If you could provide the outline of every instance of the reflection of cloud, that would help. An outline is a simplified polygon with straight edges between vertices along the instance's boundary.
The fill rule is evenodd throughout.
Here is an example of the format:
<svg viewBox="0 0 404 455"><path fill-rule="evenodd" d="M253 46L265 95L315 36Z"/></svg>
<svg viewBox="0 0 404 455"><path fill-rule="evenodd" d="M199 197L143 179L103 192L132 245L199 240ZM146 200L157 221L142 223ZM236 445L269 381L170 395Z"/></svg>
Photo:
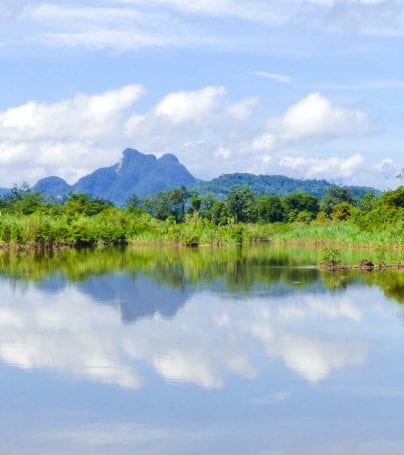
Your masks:
<svg viewBox="0 0 404 455"><path fill-rule="evenodd" d="M56 453L60 455L75 453L87 453L108 454L112 453L127 454L140 454L147 453L160 454L195 453L195 447L198 447L198 453L211 453L211 443L220 439L234 439L234 429L217 427L205 428L177 425L143 424L138 424L131 422L98 422L89 424L85 423L53 431L41 432L35 435L35 445L46 449L39 453ZM206 448L201 452L201 446Z"/></svg>
<svg viewBox="0 0 404 455"><path fill-rule="evenodd" d="M0 312L0 358L6 362L24 369L46 368L70 374L77 377L118 384L125 387L139 387L140 380L125 356L123 345L125 340L119 334L122 324L110 308L96 306L73 288L66 289L51 296L46 293L30 288L27 294L20 297L24 304L14 305L15 297L10 294L10 290L6 288L1 293L5 297Z"/></svg>
<svg viewBox="0 0 404 455"><path fill-rule="evenodd" d="M317 298L307 299L306 305L302 306L298 304L292 304L280 308L279 312L282 317L287 318L302 318L310 316L326 316L332 319L345 317L352 320L359 321L362 317L362 313L355 304L348 299L341 298L339 299L331 305L325 305L323 301Z"/></svg>
<svg viewBox="0 0 404 455"><path fill-rule="evenodd" d="M173 319L164 319L158 313L147 319L137 321L132 327L121 323L118 311L110 306L97 305L94 300L73 287L63 289L51 294L30 286L23 295L18 289L15 293L0 281L0 292L4 297L0 309L0 358L5 362L25 369L44 368L62 372L80 378L115 384L125 387L139 387L142 383L136 371L136 361L143 361L152 365L159 374L168 380L196 383L207 388L222 387L226 375L235 374L248 378L255 377L259 368L254 361L260 352L272 359L279 360L304 379L314 382L324 379L334 370L363 364L366 357L366 343L362 340L342 338L333 330L327 330L327 321L332 321L333 329L343 317L344 331L347 324L356 324L361 319L362 313L357 304L343 296L299 296L299 305L294 296L259 299L251 298L235 305L212 294L195 294Z"/></svg>
<svg viewBox="0 0 404 455"><path fill-rule="evenodd" d="M366 345L360 342L356 342L351 351L351 344L349 341L329 340L325 337L290 335L280 338L279 344L275 348L288 367L295 371L309 381L314 382L324 379L330 374L331 370L351 366L357 366L364 363L366 356Z"/></svg>

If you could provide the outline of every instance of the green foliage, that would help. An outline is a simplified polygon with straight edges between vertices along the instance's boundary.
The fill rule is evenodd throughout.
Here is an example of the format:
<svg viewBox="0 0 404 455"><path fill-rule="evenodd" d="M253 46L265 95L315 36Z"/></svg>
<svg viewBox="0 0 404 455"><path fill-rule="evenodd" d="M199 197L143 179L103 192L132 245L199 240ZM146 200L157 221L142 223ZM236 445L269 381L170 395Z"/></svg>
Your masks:
<svg viewBox="0 0 404 455"><path fill-rule="evenodd" d="M238 187L240 186L234 186L230 191L226 198L226 203L228 207L230 214L233 215L236 222L246 222L250 221L255 222L257 218L257 215L255 201L255 196L248 186Z"/></svg>
<svg viewBox="0 0 404 455"><path fill-rule="evenodd" d="M385 247L381 246L379 247L378 247L376 251L377 253L376 260L378 265L381 266L385 266L386 264L386 251Z"/></svg>
<svg viewBox="0 0 404 455"><path fill-rule="evenodd" d="M88 216L92 216L96 215L109 208L113 207L113 203L104 199L100 198L93 198L87 194L81 193L71 193L64 204L65 212L71 215L78 214L83 214Z"/></svg>
<svg viewBox="0 0 404 455"><path fill-rule="evenodd" d="M271 194L279 196L284 196L298 192L302 192L310 194L318 198L322 198L331 185L326 180L303 179L296 179L284 176L276 175L257 175L245 173L233 173L231 174L226 174L207 182L201 182L195 185L193 189L197 191L202 195L211 194L220 199L224 199L229 193L234 186L242 187L247 186L256 194L260 195ZM361 198L370 191L378 191L371 188L365 187L352 186L347 188L355 198Z"/></svg>
<svg viewBox="0 0 404 455"><path fill-rule="evenodd" d="M374 193L375 192L368 192L362 199L359 204L359 208L364 212L368 212L375 209L378 206L379 200L377 197Z"/></svg>
<svg viewBox="0 0 404 455"><path fill-rule="evenodd" d="M341 202L332 206L331 218L334 220L338 220L341 221L346 220L351 216L352 206L347 202Z"/></svg>
<svg viewBox="0 0 404 455"><path fill-rule="evenodd" d="M46 199L43 193L31 190L27 183L20 186L15 185L10 191L9 193L0 198L0 209L6 212L22 215L29 215L38 211L40 211L44 208Z"/></svg>
<svg viewBox="0 0 404 455"><path fill-rule="evenodd" d="M186 206L191 194L183 185L179 188L172 189L165 192L160 192L145 200L143 204L144 209L158 219L165 220L172 216L178 222L182 222L185 216Z"/></svg>
<svg viewBox="0 0 404 455"><path fill-rule="evenodd" d="M299 216L302 211L307 213L302 217L307 218L307 214L310 214L310 218L313 220L319 211L319 202L317 197L311 195L306 193L299 192L285 196L282 202L285 212L289 221L295 221Z"/></svg>
<svg viewBox="0 0 404 455"><path fill-rule="evenodd" d="M323 264L327 266L328 267L335 267L339 264L341 263L341 252L339 249L332 247L328 247L323 250Z"/></svg>
<svg viewBox="0 0 404 455"><path fill-rule="evenodd" d="M346 187L342 187L335 185L331 185L326 192L321 202L320 206L320 210L325 213L329 217L331 217L332 211L334 206L338 204L343 202L347 202L348 204L353 205L354 201L353 197L349 191Z"/></svg>
<svg viewBox="0 0 404 455"><path fill-rule="evenodd" d="M355 208L348 201L334 202L342 198L353 200L345 190L334 188L328 196L333 200L328 218L324 212L319 212L319 203L316 197L301 192L283 197L268 195L257 195L247 187L233 187L224 201L211 195L201 196L182 187L163 192L145 200L132 196L128 201L125 209L115 208L111 202L98 198L92 198L86 194L70 194L66 200L58 203L52 200L46 200L41 193L31 191L27 186L14 188L10 194L0 199L0 241L9 245L51 247L64 245L73 246L88 246L118 244L130 242L173 242L188 245L209 245L262 241L326 244L336 242L343 244L357 244L373 246L403 244L404 212L402 205L403 187L384 193L380 199L369 195Z"/></svg>
<svg viewBox="0 0 404 455"><path fill-rule="evenodd" d="M284 209L280 197L268 195L258 196L256 201L257 209L258 221L262 223L271 223L284 221L285 217Z"/></svg>
<svg viewBox="0 0 404 455"><path fill-rule="evenodd" d="M404 186L400 186L400 187L393 191L388 191L383 194L381 200L381 204L386 208L399 208L403 209L404 207Z"/></svg>

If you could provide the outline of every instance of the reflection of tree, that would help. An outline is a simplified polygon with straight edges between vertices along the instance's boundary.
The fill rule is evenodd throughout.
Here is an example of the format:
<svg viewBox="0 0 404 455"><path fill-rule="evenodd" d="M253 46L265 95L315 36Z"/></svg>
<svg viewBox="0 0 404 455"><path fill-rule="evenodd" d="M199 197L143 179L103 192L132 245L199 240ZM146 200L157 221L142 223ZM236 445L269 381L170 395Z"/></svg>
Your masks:
<svg viewBox="0 0 404 455"><path fill-rule="evenodd" d="M334 291L340 289L346 289L353 282L354 278L353 273L348 270L325 270L322 274L322 281L325 288Z"/></svg>
<svg viewBox="0 0 404 455"><path fill-rule="evenodd" d="M386 296L395 300L401 303L404 303L404 275L403 271L400 271L388 269L389 270L375 271L367 276L367 277L371 284L375 284L383 290Z"/></svg>
<svg viewBox="0 0 404 455"><path fill-rule="evenodd" d="M388 296L403 303L403 272L398 270L374 271L366 275L358 271L345 270L333 272L321 272L315 268L306 268L306 264L317 264L321 251L314 250L273 248L263 245L253 245L249 247L207 248L192 249L171 247L142 247L122 249L68 250L43 254L24 252L1 252L0 257L0 274L12 277L21 282L39 282L58 274L73 282L87 282L91 277L126 271L134 281L139 274L150 277L154 282L182 290L191 285L204 285L220 279L229 291L249 292L255 285L270 287L282 283L294 289L302 289L320 280L325 288L333 290L346 289L351 283L360 282L381 287ZM358 262L350 251L351 263Z"/></svg>
<svg viewBox="0 0 404 455"><path fill-rule="evenodd" d="M404 304L404 274L402 270L389 269L379 270L346 270L324 271L322 274L322 281L325 288L332 290L347 289L350 284L355 283L363 283L372 286L372 285L380 287L386 296L399 302Z"/></svg>

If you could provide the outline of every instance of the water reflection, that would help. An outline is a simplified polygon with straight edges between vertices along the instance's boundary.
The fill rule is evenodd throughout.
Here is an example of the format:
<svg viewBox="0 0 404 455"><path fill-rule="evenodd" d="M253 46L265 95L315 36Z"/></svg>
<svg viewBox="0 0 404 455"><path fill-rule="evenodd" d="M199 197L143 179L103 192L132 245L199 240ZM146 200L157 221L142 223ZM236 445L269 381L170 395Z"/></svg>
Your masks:
<svg viewBox="0 0 404 455"><path fill-rule="evenodd" d="M198 249L154 248L149 247L123 250L115 249L107 250L69 250L56 253L42 254L1 252L0 257L0 275L11 277L17 285L33 282L43 284L46 288L64 286L68 282L77 284L81 282L86 284L95 277L104 277L110 274L128 273L135 280L139 274L149 277L158 285L164 284L172 288L183 290L188 286L220 286L227 291L235 293L248 293L258 286L266 288L282 285L289 290L307 289L313 285L324 291L343 290L354 284L376 285L383 290L388 297L404 303L404 273L390 269L382 271L375 270L370 272L351 271L321 272L316 268L307 266L318 263L322 254L321 250L311 249L276 249L260 245L247 248ZM358 263L365 253L361 251L345 251L343 260L347 263ZM392 251L387 259L391 262L400 260L400 252ZM104 299L103 292L98 292L97 298ZM56 276L63 277L61 281L57 281Z"/></svg>
<svg viewBox="0 0 404 455"><path fill-rule="evenodd" d="M232 375L248 378L255 378L271 366L284 368L306 381L314 383L324 380L334 371L349 368L361 368L366 362L369 349L367 330L374 322L395 317L395 311L382 297L379 288L387 295L398 300L402 298L403 274L392 271L363 274L350 272L338 273L321 273L315 267L307 267L311 258L297 252L253 248L246 250L198 250L159 249L87 251L66 251L59 254L46 256L4 254L0 256L1 279L0 284L0 358L7 364L24 369L43 369L64 374L69 377L113 384L126 388L139 388L148 381L145 365L167 381L190 382L208 389L221 388Z"/></svg>
<svg viewBox="0 0 404 455"><path fill-rule="evenodd" d="M293 295L269 298L246 298L242 303L207 292L195 293L188 298L185 306L169 319L158 311L136 322L136 326L122 324L115 307L123 309L119 302L113 299L107 307L78 287L69 286L51 293L30 285L24 292L12 291L6 282L1 281L0 291L4 298L0 312L0 356L5 362L23 368L49 368L81 378L94 379L127 387L140 387L143 381L136 364L144 361L167 380L194 382L206 388L217 388L223 385L225 377L232 373L251 378L259 374L260 362L256 361L257 355L269 361L277 359L306 380L315 382L327 377L333 369L361 365L366 359L367 344L359 339L342 338L337 334L333 335L321 327L328 322L343 320L346 328L362 319L362 310L355 302L362 296L363 290L352 293L349 297L337 295L329 299L313 294L301 295L297 305Z"/></svg>

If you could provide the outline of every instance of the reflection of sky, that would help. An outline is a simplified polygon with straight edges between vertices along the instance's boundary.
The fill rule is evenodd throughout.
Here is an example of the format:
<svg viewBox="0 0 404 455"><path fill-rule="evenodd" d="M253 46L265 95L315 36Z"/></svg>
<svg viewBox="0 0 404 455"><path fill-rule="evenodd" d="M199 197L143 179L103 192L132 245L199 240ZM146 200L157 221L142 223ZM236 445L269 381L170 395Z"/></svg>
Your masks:
<svg viewBox="0 0 404 455"><path fill-rule="evenodd" d="M78 285L49 287L31 285L13 290L5 279L0 284L0 334L1 384L6 396L2 401L2 409L13 409L4 425L4 433L9 425L23 425L37 406L41 407L41 417L34 425L39 450L30 452L32 435L26 429L26 450L21 437L18 453L69 453L64 447L80 449L85 453L111 453L111 447L119 447L118 453L188 453L191 447L200 447L192 453L227 453L226 441L237 441L241 453L256 453L269 447L269 434L274 454L297 453L291 442L285 443L286 428L297 426L296 441L311 445L310 432L323 430L316 440L316 447L298 453L348 453L354 446L359 454L393 453L404 444L395 432L396 425L380 424L380 415L398 412L391 403L404 403L402 364L402 323L398 317L399 308L384 298L378 289L354 286L343 292L328 294L309 291L279 295L251 293L240 299L238 295L183 290L184 301L172 290L161 285L150 293L161 299L155 309L129 325L122 321L120 299L111 294L110 306ZM164 296L177 304L176 310L167 315L158 310L164 303ZM15 439L5 438L4 448L15 447ZM326 424L331 415L336 419L332 429ZM365 412L367 406L378 410L379 415ZM144 283L140 278L140 287L132 296L136 300ZM347 442L340 442L352 424ZM365 437L370 427L374 433L368 441ZM268 433L268 423L274 431ZM239 435L241 427L246 436Z"/></svg>
<svg viewBox="0 0 404 455"><path fill-rule="evenodd" d="M143 383L135 365L140 362L146 363L165 379L180 382L192 382L208 388L223 387L226 375L234 373L251 379L258 374L260 366L254 360L259 353L265 361L278 360L306 380L314 382L324 379L335 369L362 365L366 360L367 343L358 336L345 336L323 329L330 321L355 331L360 327L364 309L356 302L363 292L360 288L349 295L341 294L334 296L302 294L297 303L295 296L264 298L247 297L242 301L224 300L214 294L203 292L193 294L175 317L167 318L156 312L132 325L123 324L115 307L120 304L119 298L111 300L112 306L103 306L73 285L51 293L32 286L23 293L13 291L3 282L0 287L4 299L0 309L0 358L6 363L26 369L44 368L59 371L75 377L137 388ZM170 289L166 289L167 307L174 292ZM156 297L164 300L164 293L160 292ZM160 300L160 307L164 307L164 301Z"/></svg>

